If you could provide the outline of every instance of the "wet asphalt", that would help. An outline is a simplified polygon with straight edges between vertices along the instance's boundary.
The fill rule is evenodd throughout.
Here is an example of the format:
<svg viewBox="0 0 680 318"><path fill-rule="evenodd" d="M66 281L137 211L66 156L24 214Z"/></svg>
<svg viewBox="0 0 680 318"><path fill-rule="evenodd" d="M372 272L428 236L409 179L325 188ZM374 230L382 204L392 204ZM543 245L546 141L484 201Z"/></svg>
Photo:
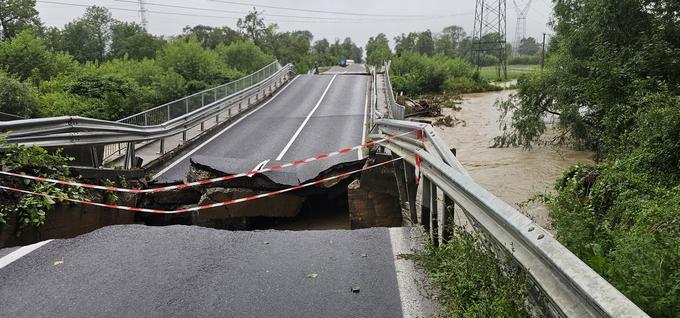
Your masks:
<svg viewBox="0 0 680 318"><path fill-rule="evenodd" d="M401 306L389 231L384 228L348 231L260 231L236 232L185 226L151 227L137 225L107 227L73 239L52 241L0 270L0 317L402 317Z"/></svg>

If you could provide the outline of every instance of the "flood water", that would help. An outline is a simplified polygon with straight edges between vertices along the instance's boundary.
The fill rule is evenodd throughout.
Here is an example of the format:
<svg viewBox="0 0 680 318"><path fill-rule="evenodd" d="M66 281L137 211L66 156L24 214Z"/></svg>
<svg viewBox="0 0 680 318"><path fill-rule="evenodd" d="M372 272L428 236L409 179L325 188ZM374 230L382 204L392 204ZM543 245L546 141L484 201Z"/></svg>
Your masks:
<svg viewBox="0 0 680 318"><path fill-rule="evenodd" d="M464 95L460 111L444 109L444 115L451 115L465 122L454 127L435 127L438 133L450 147L457 149L457 157L473 178L482 186L506 202L517 208L524 202L536 193L553 190L554 182L566 168L575 163L592 163L592 153L572 150L566 148L542 147L535 147L531 150L524 150L520 148L490 148L493 143L493 138L501 134L498 123L499 111L493 106L498 98L506 98L515 91L503 90L505 91L468 94ZM543 227L550 228L547 212L540 204L532 204L519 209Z"/></svg>

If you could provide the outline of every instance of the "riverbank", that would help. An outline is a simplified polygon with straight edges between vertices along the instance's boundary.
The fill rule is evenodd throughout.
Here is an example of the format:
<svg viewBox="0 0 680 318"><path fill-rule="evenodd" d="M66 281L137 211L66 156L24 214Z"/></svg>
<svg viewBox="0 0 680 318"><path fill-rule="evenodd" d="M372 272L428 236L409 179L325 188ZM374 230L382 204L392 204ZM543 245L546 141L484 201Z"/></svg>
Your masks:
<svg viewBox="0 0 680 318"><path fill-rule="evenodd" d="M435 127L440 137L451 147L457 149L457 157L473 178L482 186L506 202L512 205L533 219L544 228L551 229L550 222L547 211L542 205L535 203L525 205L524 203L535 194L553 190L554 182L566 168L575 163L592 163L592 154L588 152L569 150L571 149L538 146L529 151L518 148L491 148L493 138L501 134L498 123L499 112L493 104L500 98L506 99L514 90L504 90L502 91L468 94L463 95L459 111L448 108L443 109L443 116L451 115L462 121L453 127Z"/></svg>

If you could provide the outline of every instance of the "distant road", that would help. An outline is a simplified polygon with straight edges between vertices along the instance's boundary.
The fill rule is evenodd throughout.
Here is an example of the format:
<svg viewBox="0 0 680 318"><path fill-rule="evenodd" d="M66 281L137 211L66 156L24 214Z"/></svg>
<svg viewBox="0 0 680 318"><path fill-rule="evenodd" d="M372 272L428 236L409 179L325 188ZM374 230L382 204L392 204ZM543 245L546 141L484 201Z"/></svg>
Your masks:
<svg viewBox="0 0 680 318"><path fill-rule="evenodd" d="M367 102L367 75L299 75L263 105L231 124L204 143L199 145L184 155L170 163L155 176L159 182L176 182L184 179L192 157L197 157L219 164L229 163L235 172L249 171L259 164L265 163L263 167L271 166L280 161L292 161L360 144L364 137L364 127ZM354 152L313 163L300 166L301 178L312 178L322 171L338 163L359 160L361 154Z"/></svg>
<svg viewBox="0 0 680 318"><path fill-rule="evenodd" d="M344 67L337 65L333 66L327 71L322 74L333 74L354 73L366 73L366 68L364 64L351 64L345 67Z"/></svg>

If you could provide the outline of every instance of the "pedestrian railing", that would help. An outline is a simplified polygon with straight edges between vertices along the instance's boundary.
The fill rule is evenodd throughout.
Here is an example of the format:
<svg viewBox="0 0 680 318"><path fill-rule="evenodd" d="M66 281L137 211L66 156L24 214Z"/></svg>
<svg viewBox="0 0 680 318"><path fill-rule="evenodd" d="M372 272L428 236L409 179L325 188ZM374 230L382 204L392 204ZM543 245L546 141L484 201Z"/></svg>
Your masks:
<svg viewBox="0 0 680 318"><path fill-rule="evenodd" d="M184 98L114 122L73 116L19 120L0 122L0 136L4 136L8 142L20 144L48 147L93 147L92 153L103 153L102 158L111 159L119 155L125 157L125 169L134 167L136 144L157 142L160 156L167 151L164 144L166 138L180 134L183 142L187 141L202 135L207 121L214 120L214 126L249 109L253 105L270 95L287 81L294 71L291 64L280 66L279 62L275 62L244 78ZM94 151L102 147L104 152Z"/></svg>
<svg viewBox="0 0 680 318"><path fill-rule="evenodd" d="M390 71L391 61L389 61L384 64L385 75L386 93L387 97L388 109L390 111L389 118L400 120L403 120L405 117L405 107L397 103L395 97L390 77Z"/></svg>

